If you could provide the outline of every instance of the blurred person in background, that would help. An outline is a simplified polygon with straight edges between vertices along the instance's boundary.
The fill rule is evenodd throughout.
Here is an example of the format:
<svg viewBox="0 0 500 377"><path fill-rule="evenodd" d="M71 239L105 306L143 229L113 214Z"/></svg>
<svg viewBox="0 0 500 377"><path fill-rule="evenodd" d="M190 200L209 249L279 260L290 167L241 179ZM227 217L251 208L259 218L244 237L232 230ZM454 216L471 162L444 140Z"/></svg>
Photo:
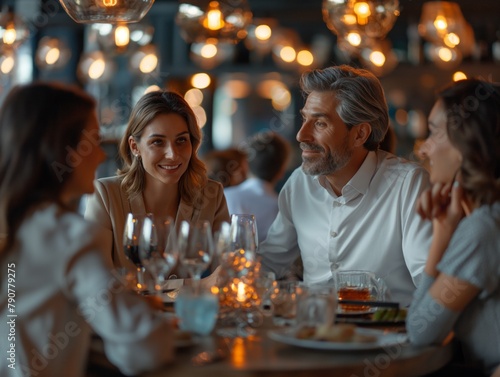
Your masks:
<svg viewBox="0 0 500 377"><path fill-rule="evenodd" d="M276 191L276 185L285 175L291 152L291 147L285 139L275 132L262 132L253 136L246 141L244 147L248 156L249 178L238 185L225 188L225 194L230 214L254 214L256 219L259 243L265 239L268 231L278 212L278 195Z"/></svg>
<svg viewBox="0 0 500 377"><path fill-rule="evenodd" d="M223 185L224 188L231 187L240 184L247 178L248 170L247 154L243 151L237 148L230 148L222 150L214 150L205 154L202 159L207 168L209 178L219 182Z"/></svg>

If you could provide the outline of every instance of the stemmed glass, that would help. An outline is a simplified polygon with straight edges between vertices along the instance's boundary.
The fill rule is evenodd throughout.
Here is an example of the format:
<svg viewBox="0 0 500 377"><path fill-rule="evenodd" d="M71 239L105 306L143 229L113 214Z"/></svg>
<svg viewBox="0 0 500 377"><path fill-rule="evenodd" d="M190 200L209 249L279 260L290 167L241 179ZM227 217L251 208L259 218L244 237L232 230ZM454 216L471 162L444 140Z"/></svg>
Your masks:
<svg viewBox="0 0 500 377"><path fill-rule="evenodd" d="M169 273L176 264L178 257L178 247L176 238L174 220L170 217L161 217L149 215L144 219L139 241L139 257L145 267L153 277L155 282L155 290L161 298L163 287Z"/></svg>
<svg viewBox="0 0 500 377"><path fill-rule="evenodd" d="M258 243L258 236L255 216L251 214L231 214L231 233L230 237L231 247L232 251L243 250L248 260L255 260Z"/></svg>
<svg viewBox="0 0 500 377"><path fill-rule="evenodd" d="M195 223L191 223L187 221L182 221L180 226L178 238L179 254L179 261L186 269L188 273L193 280L193 287L196 293L199 291L200 282L202 273L208 268L212 260L214 253L214 245L211 227L209 221L202 221Z"/></svg>
<svg viewBox="0 0 500 377"><path fill-rule="evenodd" d="M145 216L143 215L135 215L131 213L128 213L125 223L123 238L123 243L124 253L127 259L131 261L136 266L137 276L137 284L136 286L137 290L141 291L145 289L144 275L145 269L139 257L139 240L143 223Z"/></svg>
<svg viewBox="0 0 500 377"><path fill-rule="evenodd" d="M259 326L263 319L258 307L254 306L255 295L250 293L247 297L247 291L258 290L256 278L257 256L256 256L258 237L255 216L250 214L232 214L231 219L231 224L223 224L216 237L217 251L220 256L223 267L221 274L224 284L222 298L224 307L220 311L220 318L224 327L219 329L218 333L222 336L232 337L237 336L248 336L254 333L253 327ZM235 296L234 292L237 287L239 293ZM243 295L240 294L240 288Z"/></svg>

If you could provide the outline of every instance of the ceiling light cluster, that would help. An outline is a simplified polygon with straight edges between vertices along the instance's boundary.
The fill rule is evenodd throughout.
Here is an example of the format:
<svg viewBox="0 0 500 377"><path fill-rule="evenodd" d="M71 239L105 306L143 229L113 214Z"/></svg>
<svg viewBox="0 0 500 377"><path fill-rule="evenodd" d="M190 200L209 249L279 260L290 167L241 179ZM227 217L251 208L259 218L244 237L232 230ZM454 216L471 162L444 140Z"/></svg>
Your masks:
<svg viewBox="0 0 500 377"><path fill-rule="evenodd" d="M475 39L473 30L471 26L465 19L458 4L454 2L442 1L425 2L422 8L422 12L418 29L421 36L430 43L426 47L426 51L427 57L439 67L447 69L454 68L459 65L463 57L471 55L474 51L475 47Z"/></svg>
<svg viewBox="0 0 500 377"><path fill-rule="evenodd" d="M322 6L323 18L329 29L336 34L338 47L352 57L357 58L369 69L380 76L389 72L397 65L397 59L388 40L384 39L395 23L399 14L399 0L324 0Z"/></svg>

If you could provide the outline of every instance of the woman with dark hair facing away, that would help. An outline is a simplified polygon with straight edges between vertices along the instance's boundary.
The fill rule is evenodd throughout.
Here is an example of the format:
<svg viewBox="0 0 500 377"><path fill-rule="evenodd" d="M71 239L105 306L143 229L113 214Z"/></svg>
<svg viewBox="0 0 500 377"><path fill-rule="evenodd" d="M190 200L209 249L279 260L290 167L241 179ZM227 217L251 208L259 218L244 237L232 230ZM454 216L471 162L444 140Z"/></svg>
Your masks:
<svg viewBox="0 0 500 377"><path fill-rule="evenodd" d="M478 79L468 79L453 84L440 92L429 117L430 135L422 147L422 153L429 159L432 187L421 195L417 208L421 217L433 222L433 236L423 278L415 294L409 313L407 328L410 339L414 344L423 345L442 342L452 330L463 348L463 354L469 364L480 364L485 373L490 374L500 363L500 147L500 91L496 85Z"/></svg>
<svg viewBox="0 0 500 377"><path fill-rule="evenodd" d="M57 84L34 83L13 88L6 97L0 112L0 228L3 238L0 248L1 282L0 313L11 325L2 324L2 362L0 366L0 376L25 375L43 377L83 376L92 330L103 339L107 358L126 374L136 374L156 367L173 358L173 333L169 324L159 317L145 299L125 289L110 271L111 266L104 257L106 238L101 229L83 219L74 209L81 195L92 192L96 168L106 157L100 146L99 128L96 116L94 100L81 90Z"/></svg>
<svg viewBox="0 0 500 377"><path fill-rule="evenodd" d="M124 164L117 176L98 179L95 183L96 191L88 200L85 215L87 219L97 222L107 230L108 253L115 267L127 267L134 270L132 263L126 259L123 249L123 232L127 213L142 214L152 213L158 216L171 216L177 225L184 220L195 222L201 220L208 220L212 227L212 232L216 232L224 221L229 221L229 215L221 183L208 179L205 166L197 155L202 139L202 134L192 110L186 101L177 93L165 91L156 91L145 94L133 108L127 128L121 140L119 151ZM203 282L208 285L215 283L216 273ZM171 281L170 288L176 288L176 281ZM182 284L182 279L176 279L178 284Z"/></svg>

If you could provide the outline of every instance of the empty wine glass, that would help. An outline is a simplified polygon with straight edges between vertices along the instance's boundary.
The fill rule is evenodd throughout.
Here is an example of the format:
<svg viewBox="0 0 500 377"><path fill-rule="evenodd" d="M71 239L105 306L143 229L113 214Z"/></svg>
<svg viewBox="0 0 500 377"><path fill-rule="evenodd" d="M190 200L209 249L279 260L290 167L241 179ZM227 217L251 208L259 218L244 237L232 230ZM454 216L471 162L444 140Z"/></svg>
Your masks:
<svg viewBox="0 0 500 377"><path fill-rule="evenodd" d="M219 265L224 265L227 259L228 254L233 251L231 248L231 225L227 222L222 222L219 230L214 235L214 243L215 253L214 258Z"/></svg>
<svg viewBox="0 0 500 377"><path fill-rule="evenodd" d="M255 261L258 244L258 238L256 220L254 215L250 214L231 214L231 230L230 237L231 247L234 252L239 250L244 252L247 259Z"/></svg>
<svg viewBox="0 0 500 377"><path fill-rule="evenodd" d="M170 217L161 217L149 215L144 219L139 242L139 256L144 266L154 278L155 284L155 289L159 296L162 297L164 283L167 279L169 273L176 264L178 257L178 247L176 239L174 220Z"/></svg>
<svg viewBox="0 0 500 377"><path fill-rule="evenodd" d="M125 223L123 238L123 246L125 257L136 266L137 280L136 288L138 291L142 291L146 288L145 283L144 274L145 270L139 257L139 240L142 227L145 216L128 213Z"/></svg>
<svg viewBox="0 0 500 377"><path fill-rule="evenodd" d="M196 291L200 281L202 273L208 268L212 260L214 253L214 246L211 226L208 221L202 221L195 223L191 223L183 220L180 226L178 239L179 251L179 261L186 269L188 273L193 280L193 285Z"/></svg>

